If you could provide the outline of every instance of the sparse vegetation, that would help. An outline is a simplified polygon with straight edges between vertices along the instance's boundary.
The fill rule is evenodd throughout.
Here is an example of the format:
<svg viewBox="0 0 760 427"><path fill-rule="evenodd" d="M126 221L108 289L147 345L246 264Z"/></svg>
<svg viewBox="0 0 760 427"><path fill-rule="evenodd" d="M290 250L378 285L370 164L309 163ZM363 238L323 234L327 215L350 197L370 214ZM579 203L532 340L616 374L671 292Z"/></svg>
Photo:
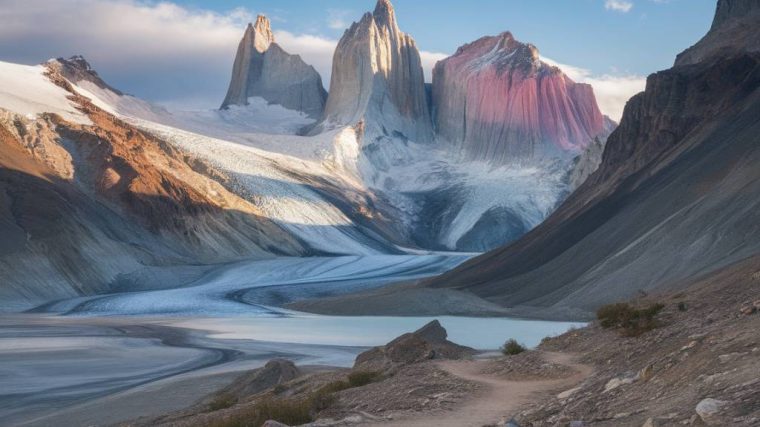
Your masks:
<svg viewBox="0 0 760 427"><path fill-rule="evenodd" d="M679 302L677 306L678 310L682 312L683 312L687 311L688 308L686 303L684 302Z"/></svg>
<svg viewBox="0 0 760 427"><path fill-rule="evenodd" d="M237 403L237 400L235 396L224 393L216 396L208 405L208 410L212 412L231 407Z"/></svg>
<svg viewBox="0 0 760 427"><path fill-rule="evenodd" d="M664 308L663 304L655 304L639 309L637 309L626 303L616 303L601 307L597 312L597 317L602 327L619 329L622 335L635 337L640 335L657 327L656 315Z"/></svg>
<svg viewBox="0 0 760 427"><path fill-rule="evenodd" d="M519 343L514 339L510 339L502 346L501 350L504 355L510 356L519 354L527 350L526 347Z"/></svg>
<svg viewBox="0 0 760 427"><path fill-rule="evenodd" d="M380 379L382 373L375 371L356 371L348 375L348 380L350 387L359 387L375 382Z"/></svg>
<svg viewBox="0 0 760 427"><path fill-rule="evenodd" d="M216 423L213 427L259 427L268 420L275 420L288 425L299 425L311 422L313 421L311 402L307 400L281 399L268 399L257 403L238 412L227 418Z"/></svg>
<svg viewBox="0 0 760 427"><path fill-rule="evenodd" d="M369 371L357 371L349 374L346 380L338 380L327 383L300 399L295 398L285 399L269 398L244 409L215 424L215 427L258 427L268 420L274 420L289 425L298 425L313 422L317 414L331 406L336 401L335 393L348 389L363 386L379 380L381 376L381 372ZM223 409L233 405L237 402L233 401L229 406L219 406L218 409Z"/></svg>

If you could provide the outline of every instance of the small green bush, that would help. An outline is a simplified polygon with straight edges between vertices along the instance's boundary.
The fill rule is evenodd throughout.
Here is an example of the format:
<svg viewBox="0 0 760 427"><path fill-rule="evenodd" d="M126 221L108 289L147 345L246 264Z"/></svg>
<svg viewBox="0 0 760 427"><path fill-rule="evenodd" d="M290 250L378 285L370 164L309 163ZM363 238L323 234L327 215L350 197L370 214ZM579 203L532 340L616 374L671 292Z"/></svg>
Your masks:
<svg viewBox="0 0 760 427"><path fill-rule="evenodd" d="M637 309L626 303L617 303L604 306L597 310L597 317L602 327L620 329L622 335L627 336L638 336L657 327L658 325L655 319L656 315L664 308L663 304L654 304L644 308Z"/></svg>
<svg viewBox="0 0 760 427"><path fill-rule="evenodd" d="M508 356L515 355L519 354L527 350L523 345L519 343L514 339L510 339L502 346L501 350L503 354Z"/></svg>
<svg viewBox="0 0 760 427"><path fill-rule="evenodd" d="M216 411L227 408L231 407L237 403L237 398L230 394L224 394L217 395L208 405L208 411Z"/></svg>

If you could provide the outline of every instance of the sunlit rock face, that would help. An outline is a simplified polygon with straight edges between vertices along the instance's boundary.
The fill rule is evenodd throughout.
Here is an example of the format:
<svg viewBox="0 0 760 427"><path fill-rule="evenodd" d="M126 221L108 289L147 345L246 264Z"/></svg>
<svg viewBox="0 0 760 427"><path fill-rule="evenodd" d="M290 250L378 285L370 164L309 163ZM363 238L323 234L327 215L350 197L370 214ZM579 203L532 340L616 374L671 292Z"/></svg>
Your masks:
<svg viewBox="0 0 760 427"><path fill-rule="evenodd" d="M604 130L604 119L599 109L591 85L575 83L560 70L541 61L536 46L516 41L510 32L506 32L496 36L485 37L459 48L454 55L437 63L433 73L432 105L434 124L439 137L458 147L469 157L499 163L519 159L576 155Z"/></svg>
<svg viewBox="0 0 760 427"><path fill-rule="evenodd" d="M284 51L276 42L268 18L259 15L255 25L249 24L239 45L234 63L232 76L227 95L221 107L223 109L231 105L247 105L249 97L260 97L274 104L279 104L286 108L304 112L313 117L319 117L322 113L327 96L319 73L311 66L307 64L297 55L291 55Z"/></svg>
<svg viewBox="0 0 760 427"><path fill-rule="evenodd" d="M379 0L373 13L366 13L359 22L353 23L340 40L334 55L330 91L322 121L314 132L338 126L351 125L364 121L365 134L376 136L397 136L421 142L432 140L432 127L425 93L424 76L419 53L414 41L410 36L400 31L396 21L394 9L388 0Z"/></svg>

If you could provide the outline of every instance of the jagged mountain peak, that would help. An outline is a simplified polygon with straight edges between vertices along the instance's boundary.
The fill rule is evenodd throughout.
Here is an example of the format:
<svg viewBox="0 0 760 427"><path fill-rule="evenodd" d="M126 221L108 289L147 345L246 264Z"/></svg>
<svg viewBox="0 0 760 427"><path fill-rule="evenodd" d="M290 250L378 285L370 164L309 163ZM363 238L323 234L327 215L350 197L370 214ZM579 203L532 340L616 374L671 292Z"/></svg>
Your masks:
<svg viewBox="0 0 760 427"><path fill-rule="evenodd" d="M395 11L393 6L390 0L378 0L375 8L372 14L374 18L377 25L386 25L394 27L396 26Z"/></svg>
<svg viewBox="0 0 760 427"><path fill-rule="evenodd" d="M329 94L322 120L309 132L313 134L338 126L355 125L361 122L366 133L378 137L394 135L421 142L432 140L433 135L424 84L424 76L419 52L412 38L398 29L392 4L387 0L380 0L372 13L365 13L359 21L352 24L339 41L333 59L332 79Z"/></svg>
<svg viewBox="0 0 760 427"><path fill-rule="evenodd" d="M248 99L252 97L260 97L273 104L279 104L286 108L303 112L316 118L321 115L327 95L323 87L321 77L313 67L305 63L300 56L287 54L276 42L269 19L260 14L255 23L249 23L237 50L229 89L221 108L225 109L232 105L248 105Z"/></svg>
<svg viewBox="0 0 760 427"><path fill-rule="evenodd" d="M275 41L274 35L271 29L271 22L265 15L258 15L255 23L249 23L244 36L244 40L252 45L258 52L262 53L268 50L269 48Z"/></svg>

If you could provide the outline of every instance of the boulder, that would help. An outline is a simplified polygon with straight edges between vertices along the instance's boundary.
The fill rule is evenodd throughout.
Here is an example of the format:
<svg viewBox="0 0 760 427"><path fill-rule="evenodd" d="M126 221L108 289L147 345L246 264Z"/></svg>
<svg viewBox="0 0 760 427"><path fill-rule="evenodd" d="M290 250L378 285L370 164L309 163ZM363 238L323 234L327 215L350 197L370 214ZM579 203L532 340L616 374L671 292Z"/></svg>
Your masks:
<svg viewBox="0 0 760 427"><path fill-rule="evenodd" d="M624 377L614 378L608 381L605 386L604 391L605 393L613 390L623 385L633 384L638 378L637 376L626 376Z"/></svg>
<svg viewBox="0 0 760 427"><path fill-rule="evenodd" d="M723 425L720 416L722 409L727 403L727 402L711 398L706 398L698 403L695 409L697 415L708 425Z"/></svg>

